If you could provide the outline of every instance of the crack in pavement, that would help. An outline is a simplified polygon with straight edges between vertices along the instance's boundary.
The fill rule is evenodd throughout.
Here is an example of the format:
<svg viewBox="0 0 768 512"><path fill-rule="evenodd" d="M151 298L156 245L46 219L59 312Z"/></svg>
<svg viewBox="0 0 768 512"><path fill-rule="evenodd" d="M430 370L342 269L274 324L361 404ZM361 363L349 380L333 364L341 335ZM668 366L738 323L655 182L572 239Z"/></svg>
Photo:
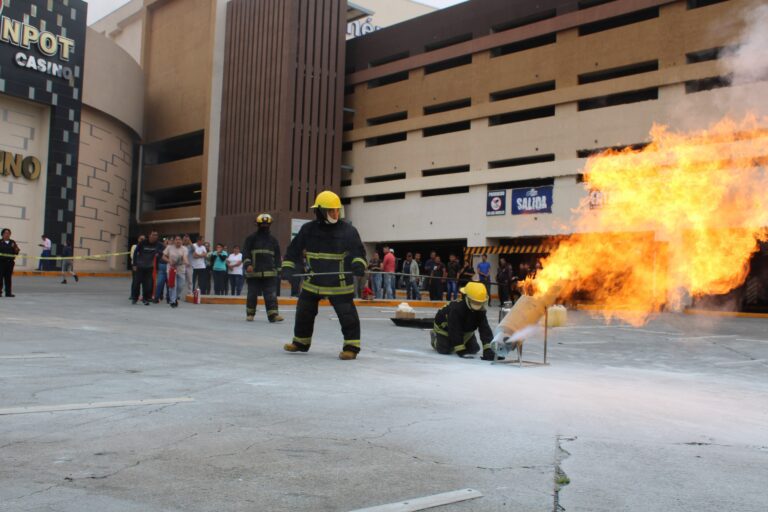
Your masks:
<svg viewBox="0 0 768 512"><path fill-rule="evenodd" d="M204 458L208 459L238 455L248 452L251 449L258 444L261 444L270 441L269 439L264 439L266 440L261 440L254 442L246 447L245 449L236 452L216 454L210 455Z"/></svg>
<svg viewBox="0 0 768 512"><path fill-rule="evenodd" d="M177 445L194 437L198 436L198 433L192 433L194 434L187 435L177 440L166 443L150 449L156 451L161 451L173 446Z"/></svg>
<svg viewBox="0 0 768 512"><path fill-rule="evenodd" d="M554 487L553 491L553 512L561 512L565 510L560 504L560 499L559 495L562 488L570 484L570 479L561 466L562 462L572 454L562 447L562 442L571 442L576 440L578 436L566 437L557 434L555 445L554 475L553 480Z"/></svg>
<svg viewBox="0 0 768 512"><path fill-rule="evenodd" d="M101 475L92 475L84 477L65 477L64 480L71 482L82 480L99 480L109 478L118 474L125 470L135 467L141 464L140 460L132 464L128 465L109 473Z"/></svg>
<svg viewBox="0 0 768 512"><path fill-rule="evenodd" d="M396 429L405 429L418 424L423 423L438 421L446 421L452 418L433 418L435 419L418 420L402 425L396 425L386 428L385 432L378 435L372 436L361 436L359 439L366 441L376 439L380 439L392 433ZM353 438L354 441L359 438Z"/></svg>
<svg viewBox="0 0 768 512"><path fill-rule="evenodd" d="M116 412L100 418L92 419L76 424L70 425L54 432L48 432L34 436L26 440L14 441L1 446L0 449L4 449L17 444L29 444L33 442L37 442L41 444L54 444L62 442L61 440L51 441L38 441L38 440L47 436L61 434L61 433L79 429L84 426L94 423L109 423L113 421L121 421L119 420L111 420L116 416L125 415L127 411L125 410L120 410Z"/></svg>
<svg viewBox="0 0 768 512"><path fill-rule="evenodd" d="M540 466L530 465L514 466L490 467L474 465L458 464L425 458L419 456L397 448L376 444L367 439L359 439L366 442L370 447L384 450L396 453L403 456L408 457L422 463L435 465L446 466L457 468L465 468L478 469L492 472L506 471L522 469L528 470L533 469L542 469L551 467L549 466Z"/></svg>
<svg viewBox="0 0 768 512"><path fill-rule="evenodd" d="M11 498L8 500L11 501L18 500L46 492L53 488L58 487L62 484L53 484L43 489L22 495L17 497Z"/></svg>
<svg viewBox="0 0 768 512"><path fill-rule="evenodd" d="M691 446L710 446L729 447L733 447L733 445L728 445L711 442L697 442L694 441L690 442L683 442L673 443L674 445Z"/></svg>

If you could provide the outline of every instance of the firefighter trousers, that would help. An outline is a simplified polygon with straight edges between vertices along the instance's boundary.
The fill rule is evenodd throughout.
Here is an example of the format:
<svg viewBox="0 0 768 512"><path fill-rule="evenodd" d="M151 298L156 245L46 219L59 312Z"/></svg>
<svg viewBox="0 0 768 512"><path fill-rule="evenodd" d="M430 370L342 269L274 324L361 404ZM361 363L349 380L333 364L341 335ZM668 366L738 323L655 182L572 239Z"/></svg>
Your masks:
<svg viewBox="0 0 768 512"><path fill-rule="evenodd" d="M263 295L268 318L278 315L278 306L276 294L276 279L273 277L265 278L250 278L246 279L247 285L247 289L246 312L248 316L256 314L258 296Z"/></svg>
<svg viewBox="0 0 768 512"><path fill-rule="evenodd" d="M434 333L434 336L432 340L432 348L441 354L450 354L454 352L454 347L447 336L439 333ZM464 344L466 348L465 352L469 354L477 354L480 350L480 346L474 333Z"/></svg>
<svg viewBox="0 0 768 512"><path fill-rule="evenodd" d="M353 293L343 295L332 295L327 297L333 307L340 322L344 341L344 350L359 352L360 348L360 323L357 311L353 301ZM293 343L309 347L311 344L315 318L318 312L318 303L324 296L302 290L298 297Z"/></svg>

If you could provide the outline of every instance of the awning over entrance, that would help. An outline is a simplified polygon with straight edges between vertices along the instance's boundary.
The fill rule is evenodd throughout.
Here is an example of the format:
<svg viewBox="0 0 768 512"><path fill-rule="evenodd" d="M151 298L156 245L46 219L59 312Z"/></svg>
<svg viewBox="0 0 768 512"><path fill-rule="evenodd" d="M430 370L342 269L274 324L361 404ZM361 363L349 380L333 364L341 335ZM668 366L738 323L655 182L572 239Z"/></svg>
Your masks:
<svg viewBox="0 0 768 512"><path fill-rule="evenodd" d="M538 244L524 244L493 246L471 247L466 247L464 252L465 257L486 254L547 254L553 251L559 244L555 241L551 241Z"/></svg>

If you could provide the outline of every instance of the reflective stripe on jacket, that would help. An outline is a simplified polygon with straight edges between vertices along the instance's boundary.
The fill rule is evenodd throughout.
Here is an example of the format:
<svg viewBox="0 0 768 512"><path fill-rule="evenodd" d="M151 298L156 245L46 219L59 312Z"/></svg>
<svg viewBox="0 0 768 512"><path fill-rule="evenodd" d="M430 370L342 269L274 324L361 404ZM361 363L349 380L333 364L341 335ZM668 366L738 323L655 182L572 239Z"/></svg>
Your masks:
<svg viewBox="0 0 768 512"><path fill-rule="evenodd" d="M280 265L281 255L279 244L275 237L268 232L256 231L247 238L244 244L243 251L243 264L244 274L246 278L259 278L276 277L278 273L278 269ZM249 265L253 266L253 272L248 272L244 271Z"/></svg>
<svg viewBox="0 0 768 512"><path fill-rule="evenodd" d="M303 290L320 295L341 295L354 293L354 281L351 273L353 263L358 263L366 267L367 263L364 246L355 227L340 219L335 225L317 221L309 222L303 225L297 235L286 250L286 257L282 267L300 270L304 268L304 257L310 274L332 274L305 277L303 284Z"/></svg>

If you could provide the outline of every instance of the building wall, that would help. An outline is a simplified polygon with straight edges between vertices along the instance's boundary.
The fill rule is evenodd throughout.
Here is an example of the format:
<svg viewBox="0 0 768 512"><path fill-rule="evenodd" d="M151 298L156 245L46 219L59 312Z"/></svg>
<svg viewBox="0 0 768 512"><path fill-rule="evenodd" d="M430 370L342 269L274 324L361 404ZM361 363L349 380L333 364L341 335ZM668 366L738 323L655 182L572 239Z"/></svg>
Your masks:
<svg viewBox="0 0 768 512"><path fill-rule="evenodd" d="M309 207L317 193L325 189L339 190L343 83L345 2L338 0L320 0L313 2L298 0L233 0L228 4L226 51L223 89L217 211L215 232L217 240L227 243L239 243L252 231L255 216L262 211L269 211L275 218L274 232L285 246L289 238L291 218L310 218L312 214Z"/></svg>
<svg viewBox="0 0 768 512"><path fill-rule="evenodd" d="M23 177L17 178L12 175L3 175L0 164L0 228L11 228L12 238L18 243L22 254L39 255L40 238L44 233L45 204L47 177L50 112L51 108L31 102L15 99L5 95L0 95L0 150L26 156L35 156L40 160L43 170L37 180L31 181ZM16 261L17 268L23 269L37 268L37 260L19 257Z"/></svg>
<svg viewBox="0 0 768 512"><path fill-rule="evenodd" d="M143 31L143 27L141 18L137 17L132 19L122 27L119 33L114 35L112 38L116 44L122 48L139 64L141 57L141 44Z"/></svg>
<svg viewBox="0 0 768 512"><path fill-rule="evenodd" d="M186 180L190 172L195 172L194 183L200 183L199 204L163 210L142 211L138 230L145 231L161 227L164 233L190 232L203 233L206 206L211 118L211 94L216 21L219 2L204 0L144 0L143 20L142 65L145 76L144 129L144 144L150 144L202 131L205 137L200 160L201 164L185 169ZM152 202L146 196L142 196L143 210ZM143 188L142 194L149 192Z"/></svg>
<svg viewBox="0 0 768 512"><path fill-rule="evenodd" d="M130 218L131 182L133 174L133 158L135 134L124 125L104 113L85 107L82 112L81 124L80 155L78 166L75 237L74 244L75 256L92 256L127 251ZM86 259L76 261L76 271L99 271L122 270L126 269L126 256Z"/></svg>
<svg viewBox="0 0 768 512"><path fill-rule="evenodd" d="M350 42L351 61L363 64L382 55L382 42L394 38L389 52L411 48L411 56L376 68L364 68L347 75L347 87L355 90L345 98L345 105L355 110L346 120L344 163L354 170L344 175L343 197L348 204L347 211L366 243L441 238L467 238L469 245L495 244L505 238L571 233L571 211L587 192L577 180L586 160L577 151L645 142L653 122L684 128L702 127L728 113L739 116L749 108L746 97L766 96L766 81L687 94L685 83L724 74L720 59L686 64L687 53L734 44L744 25L741 14L757 4L753 1L733 0L688 10L686 2L620 0L580 11L570 1L544 6L557 10L557 17L495 33L476 25L477 16L455 31L472 31L472 40L433 51L423 51L432 40L431 18L450 14L451 9L414 20ZM548 178L554 181L554 213L510 216L508 195L506 216L485 217L486 192L496 184ZM587 35L579 35L579 25L658 6L659 17ZM658 99L579 111L579 100L658 87ZM578 75L649 61L658 61L658 70L580 85ZM556 31L556 43L494 57L492 48L537 37ZM554 116L491 126L491 116L553 106ZM492 93L554 80L555 89L498 101L489 101ZM553 154L555 161L491 168L488 162ZM463 55L471 55L471 63L427 75L426 66ZM469 129L425 138L422 129L458 122L469 122ZM470 106L426 116L424 107L463 99L471 100ZM367 82L398 72L408 72L407 80L370 88ZM405 132L408 140L368 147L367 139ZM470 171L424 178L424 170L467 165ZM422 192L448 187L469 187L467 192L422 198ZM462 8L492 11L509 3L475 1ZM399 112L407 112L407 119L376 125L369 120ZM374 177L405 172L405 178L371 183ZM375 202L376 196L405 193L405 198ZM443 26L452 26L453 20L443 20ZM527 4L530 9L540 8L540 4ZM465 12L456 6L453 14ZM517 12L523 18L533 13Z"/></svg>
<svg viewBox="0 0 768 512"><path fill-rule="evenodd" d="M89 26L96 32L103 35L111 40L131 56L136 63L141 64L143 32L143 10L144 0L131 0L124 5Z"/></svg>
<svg viewBox="0 0 768 512"><path fill-rule="evenodd" d="M145 141L151 142L205 129L207 121L211 67L211 41L212 31L210 0L168 0L160 2L148 2L145 35L143 66L145 77Z"/></svg>
<svg viewBox="0 0 768 512"><path fill-rule="evenodd" d="M127 52L105 36L89 28L86 37L86 73L83 79L83 107L80 125L80 138L75 206L75 226L73 244L75 256L86 257L123 252L129 248L128 235L132 217L131 206L131 189L134 178L134 153L143 129L144 75L139 65ZM126 270L126 256L112 256L104 258L75 260L75 270L101 272Z"/></svg>
<svg viewBox="0 0 768 512"><path fill-rule="evenodd" d="M143 134L144 76L137 62L115 42L110 41L107 37L89 28L86 35L86 49L85 66L91 71L85 74L83 84L83 102L93 108L108 114L124 123L140 136Z"/></svg>

